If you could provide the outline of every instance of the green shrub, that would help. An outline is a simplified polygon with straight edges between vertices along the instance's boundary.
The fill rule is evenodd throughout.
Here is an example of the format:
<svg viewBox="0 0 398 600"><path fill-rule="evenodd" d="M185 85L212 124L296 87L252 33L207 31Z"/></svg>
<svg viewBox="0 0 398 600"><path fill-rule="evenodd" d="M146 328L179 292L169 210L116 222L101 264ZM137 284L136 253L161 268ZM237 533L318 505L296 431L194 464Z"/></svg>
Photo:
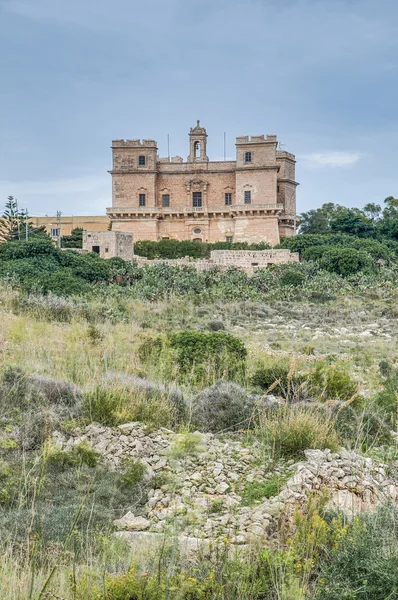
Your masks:
<svg viewBox="0 0 398 600"><path fill-rule="evenodd" d="M97 453L86 445L83 443L73 447L70 451L64 451L58 448L50 448L50 452L47 454L46 459L47 466L52 470L59 470L61 471L71 467L75 467L84 464L91 468L96 467L99 458Z"/></svg>
<svg viewBox="0 0 398 600"><path fill-rule="evenodd" d="M249 244L245 242L233 243L224 242L210 243L195 242L190 240L176 241L178 240L161 240L157 242L151 241L139 241L135 242L134 247L135 254L146 257L150 259L174 259L188 257L197 259L202 258L209 258L212 250L263 250L271 247L267 242L263 242L255 244Z"/></svg>
<svg viewBox="0 0 398 600"><path fill-rule="evenodd" d="M207 326L209 330L214 331L218 331L225 330L225 327L222 321L210 321Z"/></svg>
<svg viewBox="0 0 398 600"><path fill-rule="evenodd" d="M197 454L200 450L203 450L202 443L202 436L198 433L191 433L187 433L179 434L174 439L172 444L169 449L170 457L177 459L184 458L188 456Z"/></svg>
<svg viewBox="0 0 398 600"><path fill-rule="evenodd" d="M163 393L149 394L142 390L138 390L131 386L118 384L120 385L99 385L93 390L86 392L83 398L83 416L86 421L99 423L108 426L113 426L134 421L139 421L157 428L171 426L178 420L178 408L174 406L167 392Z"/></svg>
<svg viewBox="0 0 398 600"><path fill-rule="evenodd" d="M170 346L175 352L180 378L191 377L194 381L203 383L221 378L240 380L244 377L246 362L247 351L242 341L231 334L221 332L207 333L196 331L184 331L168 336Z"/></svg>
<svg viewBox="0 0 398 600"><path fill-rule="evenodd" d="M335 248L331 247L327 252L325 252L319 262L320 267L330 272L338 274L342 276L348 276L371 266L372 262L369 254L365 252L351 248Z"/></svg>
<svg viewBox="0 0 398 600"><path fill-rule="evenodd" d="M277 411L264 414L258 432L265 444L269 446L274 457L290 457L302 456L307 449L323 449L328 448L335 451L339 445L339 439L335 427L333 419L322 414L315 409L307 406L294 405L282 407Z"/></svg>
<svg viewBox="0 0 398 600"><path fill-rule="evenodd" d="M280 285L284 286L288 286L297 287L303 285L305 278L304 274L298 271L288 270L282 274L279 281Z"/></svg>
<svg viewBox="0 0 398 600"><path fill-rule="evenodd" d="M273 474L271 477L261 482L246 483L242 495L242 506L252 506L256 503L264 500L264 498L269 498L277 496L289 477L282 477L277 474Z"/></svg>
<svg viewBox="0 0 398 600"><path fill-rule="evenodd" d="M397 597L398 583L398 570L396 566L398 562L398 519L396 507L387 506L378 509L375 513L364 513L352 521L340 537L337 544L320 560L318 583L313 597L317 600L353 599L364 600L380 600L393 599Z"/></svg>
<svg viewBox="0 0 398 600"><path fill-rule="evenodd" d="M337 366L330 366L319 362L310 373L308 377L308 386L311 390L312 395L317 399L322 401L331 400L353 400L357 397L359 401L358 388L358 384L352 380L349 374Z"/></svg>
<svg viewBox="0 0 398 600"><path fill-rule="evenodd" d="M305 386L308 376L297 373L294 366L283 363L277 363L271 366L265 366L259 367L255 370L250 379L250 383L255 387L267 392L268 389L274 394L289 400L298 399L305 393Z"/></svg>
<svg viewBox="0 0 398 600"><path fill-rule="evenodd" d="M383 361L379 364L380 378L382 385L382 390L375 395L374 402L377 407L381 410L389 421L392 427L395 428L397 423L398 415L398 369L387 361Z"/></svg>
<svg viewBox="0 0 398 600"><path fill-rule="evenodd" d="M122 475L120 475L119 482L122 489L131 489L136 487L143 479L146 472L146 467L141 461L137 460L128 460L124 465L124 471Z"/></svg>
<svg viewBox="0 0 398 600"><path fill-rule="evenodd" d="M127 390L120 388L98 386L93 390L85 393L83 399L83 416L90 422L96 422L108 426L115 426L125 422L134 421L134 409L131 409L132 400L131 395Z"/></svg>

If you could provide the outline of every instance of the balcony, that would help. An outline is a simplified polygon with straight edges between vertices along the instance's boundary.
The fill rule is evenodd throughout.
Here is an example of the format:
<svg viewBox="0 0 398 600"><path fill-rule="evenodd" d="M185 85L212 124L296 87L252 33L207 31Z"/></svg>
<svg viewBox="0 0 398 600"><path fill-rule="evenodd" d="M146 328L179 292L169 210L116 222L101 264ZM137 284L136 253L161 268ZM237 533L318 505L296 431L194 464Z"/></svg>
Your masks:
<svg viewBox="0 0 398 600"><path fill-rule="evenodd" d="M120 218L124 219L132 218L136 216L144 216L159 218L170 216L175 216L184 217L191 214L204 214L208 215L221 214L234 216L244 213L257 213L280 214L283 210L283 204L241 204L239 205L225 205L213 206L191 207L145 207L123 208L112 207L107 209L107 214L112 218Z"/></svg>

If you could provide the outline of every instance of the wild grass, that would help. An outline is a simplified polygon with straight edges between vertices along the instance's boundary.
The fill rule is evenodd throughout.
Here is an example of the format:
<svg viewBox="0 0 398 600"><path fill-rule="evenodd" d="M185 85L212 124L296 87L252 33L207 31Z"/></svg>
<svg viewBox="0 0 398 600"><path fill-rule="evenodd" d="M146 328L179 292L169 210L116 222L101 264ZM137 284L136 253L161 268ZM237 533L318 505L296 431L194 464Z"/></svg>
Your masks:
<svg viewBox="0 0 398 600"><path fill-rule="evenodd" d="M48 440L57 427L66 431L93 421L112 426L129 421L139 421L153 429L166 426L180 433L173 455L193 459L201 446L196 429L237 434L251 426L251 435L263 441L264 460L300 458L307 448L336 448L341 444L387 460L393 466L397 453L388 428L394 422L385 418L384 410L395 416L395 387L380 376L379 361L395 362L398 327L392 295L371 297L358 293L339 296L339 301L300 299L287 287L282 298L230 301L197 297L194 303L172 295L166 300L148 302L134 298L128 289L98 289L98 297L84 302L73 298L64 302L40 296L22 300L14 289L4 284L0 289L0 499L0 598L15 600L167 600L290 600L333 597L318 590L321 569L330 583L339 573L337 566L344 555L334 556L334 548L324 537L344 539L345 524L332 523L317 510L301 517L302 527L280 547L269 550L255 548L249 561L218 551L200 565L184 563L174 540L167 540L168 551L153 556L134 554L112 536L112 521L132 508L139 510L146 486L139 464L128 464L122 474L112 473L84 446L71 454L52 452ZM152 361L143 360L139 350L145 340L186 331L208 332L217 329L243 341L247 350L246 373L237 384L207 380L193 382L189 372L184 374L184 386L178 385L179 367L171 354ZM267 481L246 487L246 503L277 494L281 482L276 476ZM283 396L279 406L271 408L262 397L265 393ZM318 369L304 395L300 377ZM264 376L262 386L252 380L259 368ZM350 400L358 387L362 398L358 406ZM366 574L371 571L370 562L363 561ZM381 587L387 595L391 590L381 581Z"/></svg>

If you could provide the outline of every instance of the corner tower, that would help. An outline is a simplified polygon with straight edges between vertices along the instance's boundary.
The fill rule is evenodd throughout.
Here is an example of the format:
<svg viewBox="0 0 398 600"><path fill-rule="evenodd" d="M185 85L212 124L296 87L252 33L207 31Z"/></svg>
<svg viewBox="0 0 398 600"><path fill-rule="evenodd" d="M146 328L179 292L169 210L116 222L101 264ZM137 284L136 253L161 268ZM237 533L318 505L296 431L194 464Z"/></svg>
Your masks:
<svg viewBox="0 0 398 600"><path fill-rule="evenodd" d="M199 162L208 162L209 160L206 150L207 140L207 134L206 129L200 126L200 122L198 119L196 127L190 129L190 135L189 133L190 142L190 153L188 157L188 163Z"/></svg>

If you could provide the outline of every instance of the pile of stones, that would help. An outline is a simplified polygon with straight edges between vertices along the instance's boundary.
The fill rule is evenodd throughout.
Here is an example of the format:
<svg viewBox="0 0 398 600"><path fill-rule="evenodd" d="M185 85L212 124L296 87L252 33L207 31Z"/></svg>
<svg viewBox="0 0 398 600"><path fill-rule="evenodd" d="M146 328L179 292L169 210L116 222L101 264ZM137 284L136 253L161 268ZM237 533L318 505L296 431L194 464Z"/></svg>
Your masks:
<svg viewBox="0 0 398 600"><path fill-rule="evenodd" d="M338 452L311 450L305 451L305 460L300 462L286 461L270 465L260 442L247 442L243 436L236 434L221 436L199 433L181 435L164 428L147 433L142 423L130 423L113 428L91 424L82 431L78 429L67 436L58 432L54 434L55 442L66 451L82 443L89 445L112 470L121 470L125 460L139 460L145 465L149 500L138 516L130 512L114 523L118 530L127 532L130 540L134 531L157 535L169 532L197 540L211 540L223 538L236 545L244 545L254 540L275 538L281 520L291 517L296 509L304 505L310 495L327 491L329 507L345 510L348 515L372 508L386 501L396 502L398 498L398 486L388 477L385 467L355 453L342 450ZM245 504L248 486L262 485L271 478L281 481L281 486L274 496Z"/></svg>

